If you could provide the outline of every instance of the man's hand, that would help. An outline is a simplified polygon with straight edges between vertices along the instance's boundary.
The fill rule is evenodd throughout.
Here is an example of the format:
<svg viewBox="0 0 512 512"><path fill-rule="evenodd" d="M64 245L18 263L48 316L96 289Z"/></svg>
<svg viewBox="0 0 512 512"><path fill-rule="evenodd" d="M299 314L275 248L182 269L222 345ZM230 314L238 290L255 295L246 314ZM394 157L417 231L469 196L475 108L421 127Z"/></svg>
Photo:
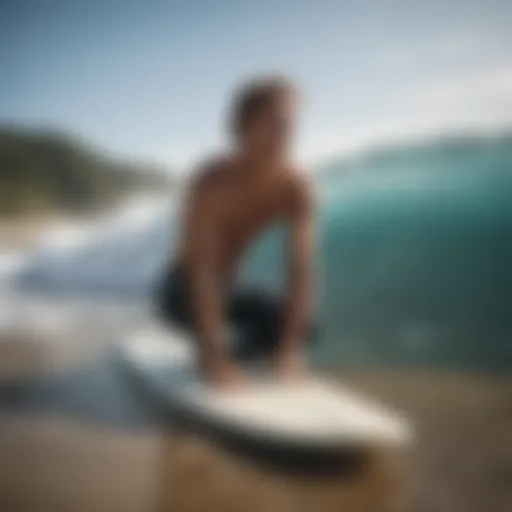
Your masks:
<svg viewBox="0 0 512 512"><path fill-rule="evenodd" d="M310 378L310 373L302 357L298 348L295 348L289 353L280 352L277 356L275 364L275 371L278 378L285 381L292 382L301 381Z"/></svg>
<svg viewBox="0 0 512 512"><path fill-rule="evenodd" d="M205 377L206 381L214 387L221 390L230 390L238 388L243 384L244 380L243 376L232 362L228 358L224 357L217 359L204 357L200 359L200 367L202 375Z"/></svg>

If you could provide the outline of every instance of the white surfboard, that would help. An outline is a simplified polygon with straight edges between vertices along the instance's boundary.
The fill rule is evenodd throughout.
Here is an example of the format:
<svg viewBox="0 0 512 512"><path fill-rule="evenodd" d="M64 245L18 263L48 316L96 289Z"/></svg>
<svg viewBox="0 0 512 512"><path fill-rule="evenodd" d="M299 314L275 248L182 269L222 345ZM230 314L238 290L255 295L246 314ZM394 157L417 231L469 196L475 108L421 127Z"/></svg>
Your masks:
<svg viewBox="0 0 512 512"><path fill-rule="evenodd" d="M145 331L136 333L122 346L123 355L129 366L160 399L171 408L177 408L202 422L210 421L227 432L236 431L260 439L264 438L288 444L293 443L321 448L368 447L379 445L405 446L411 438L411 429L405 419L397 413L341 385L318 379L305 382L290 384L278 382L269 374L260 371L252 375L246 387L233 391L220 391L212 388L201 381L194 367L194 350L184 334L155 326Z"/></svg>

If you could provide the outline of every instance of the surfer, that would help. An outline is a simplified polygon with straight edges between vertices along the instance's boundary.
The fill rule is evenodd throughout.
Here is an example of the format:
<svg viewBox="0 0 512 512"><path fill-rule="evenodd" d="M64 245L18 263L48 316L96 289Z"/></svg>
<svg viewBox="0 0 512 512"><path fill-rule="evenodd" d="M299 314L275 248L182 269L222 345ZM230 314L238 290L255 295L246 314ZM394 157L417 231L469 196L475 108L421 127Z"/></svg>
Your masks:
<svg viewBox="0 0 512 512"><path fill-rule="evenodd" d="M198 343L200 368L206 379L214 385L229 386L241 379L235 362L265 356L270 358L280 379L292 379L303 373L301 351L304 341L314 335L314 328L309 320L309 312L312 272L314 202L311 187L306 177L288 160L297 110L297 92L291 83L280 77L258 79L246 84L237 92L231 109L230 128L235 146L229 154L208 159L196 169L185 197L180 240L164 280L159 286L158 303L161 314L170 322L192 330ZM282 298L268 295L258 290L241 290L234 286L235 273L245 251L264 229L276 223L284 223L287 228L286 266L287 286ZM240 341L230 353L227 346L228 326L235 326Z"/></svg>

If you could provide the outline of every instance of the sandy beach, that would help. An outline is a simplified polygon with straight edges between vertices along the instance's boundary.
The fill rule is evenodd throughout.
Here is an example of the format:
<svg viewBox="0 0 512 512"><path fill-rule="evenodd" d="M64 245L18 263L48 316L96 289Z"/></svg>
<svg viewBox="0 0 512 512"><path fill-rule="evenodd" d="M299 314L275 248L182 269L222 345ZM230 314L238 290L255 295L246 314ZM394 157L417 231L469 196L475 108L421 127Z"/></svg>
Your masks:
<svg viewBox="0 0 512 512"><path fill-rule="evenodd" d="M148 407L143 398L132 392L106 350L97 350L97 359L88 358L81 364L48 366L39 376L24 380L20 360L30 352L25 346L25 354L18 353L18 374L14 380L3 375L0 419L0 510L7 512L99 512L117 510L140 512L157 510L160 483L158 472L163 440L158 417ZM335 372L337 377L401 410L414 422L417 438L409 456L410 471L407 476L408 510L422 512L508 512L512 505L512 383L508 377L405 371L353 370ZM16 345L3 342L3 357L16 350Z"/></svg>

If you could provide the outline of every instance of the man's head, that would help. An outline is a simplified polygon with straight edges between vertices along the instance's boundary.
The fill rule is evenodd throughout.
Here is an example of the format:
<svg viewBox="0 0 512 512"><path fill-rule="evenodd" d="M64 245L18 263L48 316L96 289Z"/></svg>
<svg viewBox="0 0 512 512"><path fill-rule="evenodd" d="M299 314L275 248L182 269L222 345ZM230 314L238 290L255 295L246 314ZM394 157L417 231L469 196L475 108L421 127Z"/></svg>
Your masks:
<svg viewBox="0 0 512 512"><path fill-rule="evenodd" d="M238 144L250 152L272 156L282 156L288 148L294 129L296 109L297 91L291 82L282 77L265 77L244 84L236 93L231 112L231 130Z"/></svg>

